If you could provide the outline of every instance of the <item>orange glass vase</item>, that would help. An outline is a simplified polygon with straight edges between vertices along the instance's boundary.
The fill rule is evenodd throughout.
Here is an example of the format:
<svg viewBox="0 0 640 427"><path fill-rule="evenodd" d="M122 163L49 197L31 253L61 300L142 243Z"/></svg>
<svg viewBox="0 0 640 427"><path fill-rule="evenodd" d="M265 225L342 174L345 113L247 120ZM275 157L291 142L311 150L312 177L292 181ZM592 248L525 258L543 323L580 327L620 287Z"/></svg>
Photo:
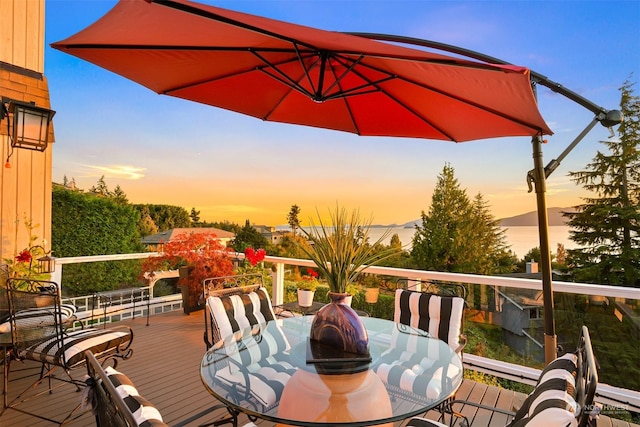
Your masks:
<svg viewBox="0 0 640 427"><path fill-rule="evenodd" d="M327 424L360 421L381 420L392 416L392 409L389 397L384 385L377 375L370 370L352 374L326 375L300 369L288 381L280 400L278 411L278 416L290 419L327 423ZM384 426L393 426L392 422ZM277 426L284 427L283 423Z"/></svg>

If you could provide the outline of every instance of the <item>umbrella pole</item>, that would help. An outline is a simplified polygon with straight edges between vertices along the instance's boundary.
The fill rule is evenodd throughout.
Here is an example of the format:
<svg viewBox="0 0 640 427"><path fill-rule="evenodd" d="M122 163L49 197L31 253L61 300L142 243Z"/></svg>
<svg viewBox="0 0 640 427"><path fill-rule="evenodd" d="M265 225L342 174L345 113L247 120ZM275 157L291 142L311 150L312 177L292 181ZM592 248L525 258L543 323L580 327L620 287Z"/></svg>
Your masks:
<svg viewBox="0 0 640 427"><path fill-rule="evenodd" d="M543 141L541 136L534 136L532 141L534 168L534 178L537 206L539 236L541 259L542 285L543 292L544 314L544 330L545 338L544 342L545 362L547 365L557 357L557 339L555 331L551 257L549 244L548 225L548 215L546 203L546 176L543 162L542 143Z"/></svg>

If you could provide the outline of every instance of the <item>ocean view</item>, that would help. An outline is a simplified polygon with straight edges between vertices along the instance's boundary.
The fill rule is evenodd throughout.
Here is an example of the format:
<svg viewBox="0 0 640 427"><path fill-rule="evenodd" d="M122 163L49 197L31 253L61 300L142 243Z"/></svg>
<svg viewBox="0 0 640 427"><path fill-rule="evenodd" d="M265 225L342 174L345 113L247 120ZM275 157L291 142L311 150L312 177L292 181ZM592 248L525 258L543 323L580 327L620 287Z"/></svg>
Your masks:
<svg viewBox="0 0 640 427"><path fill-rule="evenodd" d="M539 246L538 230L538 226L514 226L512 227L502 227L506 232L507 243L511 246L511 250L515 252L518 258L522 258L531 249ZM558 243L564 244L566 249L574 248L577 245L569 239L569 226L549 226L549 242L552 253L555 253ZM415 228L393 227L390 236L397 233L401 242L407 249L410 249L413 236L415 232ZM371 228L370 237L370 241L374 242L383 234L386 229L382 227ZM388 244L389 238L384 242Z"/></svg>

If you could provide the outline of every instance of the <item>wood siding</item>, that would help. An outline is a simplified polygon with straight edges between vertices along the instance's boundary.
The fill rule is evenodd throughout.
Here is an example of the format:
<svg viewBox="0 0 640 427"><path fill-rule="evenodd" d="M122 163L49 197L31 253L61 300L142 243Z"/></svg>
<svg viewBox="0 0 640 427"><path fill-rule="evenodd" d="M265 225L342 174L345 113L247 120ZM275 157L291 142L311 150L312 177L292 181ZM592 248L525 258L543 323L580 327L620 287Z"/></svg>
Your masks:
<svg viewBox="0 0 640 427"><path fill-rule="evenodd" d="M42 244L44 240L51 242L51 189L52 149L50 145L45 152L17 149L12 151L7 134L7 118L0 125L0 151L2 163L0 171L0 252L2 258L12 258L15 253L28 245L28 231L24 223L26 219L37 225L32 234L38 237L37 244ZM44 0L0 0L0 96L24 102L33 102L40 107L51 108L47 79L43 76L44 66L44 27L45 5ZM53 125L48 139L53 142ZM4 167L8 157L9 168Z"/></svg>

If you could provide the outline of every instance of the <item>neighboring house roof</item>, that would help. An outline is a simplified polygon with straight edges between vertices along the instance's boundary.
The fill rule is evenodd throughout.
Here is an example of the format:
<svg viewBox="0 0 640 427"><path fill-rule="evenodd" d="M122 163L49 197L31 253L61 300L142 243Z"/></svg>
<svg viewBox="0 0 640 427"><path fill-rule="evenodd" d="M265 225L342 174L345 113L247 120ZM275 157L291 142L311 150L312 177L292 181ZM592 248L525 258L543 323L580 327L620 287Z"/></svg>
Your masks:
<svg viewBox="0 0 640 427"><path fill-rule="evenodd" d="M235 233L211 227L203 227L201 228L176 228L152 235L141 238L141 243L145 245L151 245L165 243L169 241L174 240L185 234L191 234L195 233L200 234L215 234L218 239L223 240L230 240L235 238Z"/></svg>

